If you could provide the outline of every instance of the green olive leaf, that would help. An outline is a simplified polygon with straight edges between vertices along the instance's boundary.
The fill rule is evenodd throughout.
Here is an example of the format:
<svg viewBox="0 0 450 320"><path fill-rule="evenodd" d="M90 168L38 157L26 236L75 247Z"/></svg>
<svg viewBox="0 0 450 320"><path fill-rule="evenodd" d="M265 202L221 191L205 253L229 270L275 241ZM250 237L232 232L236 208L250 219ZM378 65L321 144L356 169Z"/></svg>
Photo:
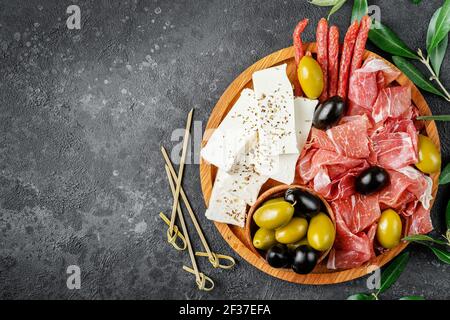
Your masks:
<svg viewBox="0 0 450 320"><path fill-rule="evenodd" d="M362 17L366 15L368 12L368 5L367 0L354 0L353 8L352 11L351 22L355 21L356 20L361 21Z"/></svg>
<svg viewBox="0 0 450 320"><path fill-rule="evenodd" d="M419 116L415 118L418 120L427 120L444 121L450 121L450 115L436 115L432 116ZM450 179L450 177L448 178ZM450 180L448 181L450 182ZM441 176L442 178L442 175Z"/></svg>
<svg viewBox="0 0 450 320"><path fill-rule="evenodd" d="M398 56L414 59L419 59L415 52L414 52L388 27L379 22L377 28L371 28L369 34L369 38L371 42L384 51L392 54Z"/></svg>
<svg viewBox="0 0 450 320"><path fill-rule="evenodd" d="M430 59L433 69L438 77L439 75L441 66L446 54L448 46L448 36L446 36L438 45L438 46L431 51L430 55Z"/></svg>
<svg viewBox="0 0 450 320"><path fill-rule="evenodd" d="M378 293L382 293L389 289L393 283L395 283L405 268L408 262L409 258L409 252L405 252L397 257L381 274L381 284Z"/></svg>
<svg viewBox="0 0 450 320"><path fill-rule="evenodd" d="M359 293L352 295L347 298L347 300L375 300L375 297L371 294L362 293Z"/></svg>
<svg viewBox="0 0 450 320"><path fill-rule="evenodd" d="M402 240L412 242L419 242L417 243L426 242L430 242L443 245L447 244L447 242L446 241L438 240L426 235L421 235L417 234L419 235L412 235L404 237Z"/></svg>
<svg viewBox="0 0 450 320"><path fill-rule="evenodd" d="M440 42L446 37L450 30L450 0L445 0L445 1L437 17L435 27L435 31L428 46L427 45L428 52L430 52L439 45Z"/></svg>
<svg viewBox="0 0 450 320"><path fill-rule="evenodd" d="M414 4L420 4L422 0L409 0Z"/></svg>
<svg viewBox="0 0 450 320"><path fill-rule="evenodd" d="M438 90L433 85L412 63L401 57L397 56L393 56L392 58L396 66L412 81L419 87L424 90L434 94L445 98L445 95Z"/></svg>
<svg viewBox="0 0 450 320"><path fill-rule="evenodd" d="M439 184L442 185L450 183L450 163L448 163L445 167L443 171L441 173L439 179Z"/></svg>
<svg viewBox="0 0 450 320"><path fill-rule="evenodd" d="M439 76L441 66L447 51L448 43L448 34L443 39L434 49L430 50L431 44L433 37L436 32L436 25L437 19L439 15L442 10L442 6L441 8L437 9L433 15L430 21L427 33L426 43L428 52L430 59L431 64L437 76Z"/></svg>
<svg viewBox="0 0 450 320"><path fill-rule="evenodd" d="M400 300L425 300L425 298L421 296L417 296L411 295L413 296L406 296L399 299Z"/></svg>
<svg viewBox="0 0 450 320"><path fill-rule="evenodd" d="M340 0L309 0L309 3L318 6L334 6Z"/></svg>
<svg viewBox="0 0 450 320"><path fill-rule="evenodd" d="M333 15L335 13L345 4L346 0L340 0L336 2L336 3L331 9L328 15L327 20L329 20L332 14Z"/></svg>
<svg viewBox="0 0 450 320"><path fill-rule="evenodd" d="M450 252L445 251L438 248L432 247L430 247L430 248L439 260L447 264L450 264Z"/></svg>

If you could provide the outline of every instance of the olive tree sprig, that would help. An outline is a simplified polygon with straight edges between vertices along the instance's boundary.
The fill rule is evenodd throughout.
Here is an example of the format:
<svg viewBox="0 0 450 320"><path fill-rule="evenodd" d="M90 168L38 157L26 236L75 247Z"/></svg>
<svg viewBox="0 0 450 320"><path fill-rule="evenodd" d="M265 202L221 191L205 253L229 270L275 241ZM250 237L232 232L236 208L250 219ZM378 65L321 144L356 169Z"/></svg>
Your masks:
<svg viewBox="0 0 450 320"><path fill-rule="evenodd" d="M437 75L432 66L430 62L430 56L425 57L420 47L417 51L418 55L420 58L420 62L426 66L431 75L430 80L434 80L440 88L443 94L444 94L443 98L450 102L450 94L446 88L444 86Z"/></svg>

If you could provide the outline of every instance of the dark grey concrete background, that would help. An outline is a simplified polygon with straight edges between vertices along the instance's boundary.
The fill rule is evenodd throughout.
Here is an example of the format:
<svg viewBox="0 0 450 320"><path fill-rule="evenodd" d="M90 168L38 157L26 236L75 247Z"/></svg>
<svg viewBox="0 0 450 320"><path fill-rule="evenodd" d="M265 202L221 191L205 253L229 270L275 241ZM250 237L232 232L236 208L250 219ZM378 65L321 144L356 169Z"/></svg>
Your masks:
<svg viewBox="0 0 450 320"><path fill-rule="evenodd" d="M200 188L198 165L187 165L184 184L214 250L235 256L240 261L233 271L212 270L206 261L201 261L202 270L216 281L216 289L208 294L196 289L193 277L180 268L190 262L186 253L178 253L166 243L165 227L157 216L160 210L170 211L171 201L159 149L160 143L171 149L180 141L171 141L172 130L183 127L188 109L195 107L195 119L205 125L211 110L228 84L248 66L269 53L290 45L292 29L300 18L309 17L314 25L329 9L311 6L305 0L271 1L204 0L200 1L122 1L0 0L0 298L167 299L251 298L274 299L342 299L353 293L365 291L365 279L329 286L301 286L274 279L254 268L234 254L210 222L204 218L204 205ZM410 262L399 280L383 298L392 298L414 294L437 299L450 298L449 267L436 260L429 251L412 245ZM396 30L412 48L423 47L429 18L442 1L427 0L418 6L402 1L372 1L381 7L382 20ZM439 233L444 230L443 216L450 189L441 187L433 213L434 224ZM80 265L82 273L81 290L68 290L66 286L66 267L73 264ZM65 23L69 4L79 4L82 16L82 30L67 30ZM449 124L439 124L444 161L450 161ZM427 101L435 114L448 113L450 105L443 100L425 93ZM351 9L351 0L331 20L343 30L348 26ZM442 69L442 81L450 87L450 70L447 56ZM310 27L303 38L312 40L314 28Z"/></svg>

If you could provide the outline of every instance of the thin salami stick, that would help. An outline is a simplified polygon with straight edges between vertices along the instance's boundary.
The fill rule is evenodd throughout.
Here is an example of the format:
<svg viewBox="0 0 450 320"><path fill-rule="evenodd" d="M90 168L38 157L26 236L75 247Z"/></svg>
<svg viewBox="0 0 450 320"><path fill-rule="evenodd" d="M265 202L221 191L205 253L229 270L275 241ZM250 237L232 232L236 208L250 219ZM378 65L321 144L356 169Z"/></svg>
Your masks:
<svg viewBox="0 0 450 320"><path fill-rule="evenodd" d="M324 101L328 98L328 24L327 19L323 18L319 21L316 32L317 54L317 60L322 69L323 77L323 88L322 93L319 98L320 103Z"/></svg>
<svg viewBox="0 0 450 320"><path fill-rule="evenodd" d="M297 67L301 59L304 55L303 45L302 43L301 34L305 29L309 21L309 19L304 19L299 22L294 30L293 35L293 42L295 53L294 51L296 65Z"/></svg>
<svg viewBox="0 0 450 320"><path fill-rule="evenodd" d="M359 25L356 19L351 25L347 31L345 36L344 43L342 51L339 71L338 90L338 94L341 98L345 100L347 96L349 77L350 70L352 61L352 57L355 44L359 29Z"/></svg>
<svg viewBox="0 0 450 320"><path fill-rule="evenodd" d="M301 59L304 55L303 45L301 37L301 33L303 32L307 25L309 21L309 19L304 19L299 22L294 30L293 35L293 39L294 53L296 69L296 75L297 73L297 68L299 63ZM302 96L302 90L299 82L298 80L294 82L295 92L295 96Z"/></svg>
<svg viewBox="0 0 450 320"><path fill-rule="evenodd" d="M339 30L337 26L333 26L329 28L328 49L328 96L332 97L337 95L338 82L339 70Z"/></svg>
<svg viewBox="0 0 450 320"><path fill-rule="evenodd" d="M361 19L360 26L358 34L355 45L353 57L351 67L350 78L354 71L360 68L362 64L366 44L371 25L371 21L370 17L366 15Z"/></svg>

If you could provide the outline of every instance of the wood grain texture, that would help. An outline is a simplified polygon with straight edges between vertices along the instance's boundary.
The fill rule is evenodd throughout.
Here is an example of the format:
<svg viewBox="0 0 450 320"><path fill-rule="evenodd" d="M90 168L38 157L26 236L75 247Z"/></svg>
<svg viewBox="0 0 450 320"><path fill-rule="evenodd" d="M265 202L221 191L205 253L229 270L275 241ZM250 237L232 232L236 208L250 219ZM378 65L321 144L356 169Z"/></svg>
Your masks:
<svg viewBox="0 0 450 320"><path fill-rule="evenodd" d="M407 243L402 242L396 247L374 258L361 266L352 269L342 270L328 270L322 262L313 272L307 275L299 275L288 269L276 269L269 266L262 257L251 250L245 239L245 229L230 225L219 223L215 223L216 228L231 247L235 251L246 261L262 271L280 279L295 283L304 284L320 285L344 282L366 275L373 271L373 267L381 267L390 261L407 247ZM287 74L292 83L295 76L294 51L292 46L278 51L265 57L248 68L233 81L220 98L212 112L206 127L203 139L202 146L206 144L211 134L213 129L217 127L238 98L243 88L252 88L252 74L257 71L285 63L287 64ZM201 159L200 164L200 174L202 191L206 205L208 205L217 169ZM423 96L416 87L405 75L401 74L396 80L399 84L411 87L413 102L418 108L421 115L431 115L431 112ZM426 121L425 126L425 132L440 149L440 142L438 132L434 121ZM432 195L435 199L438 187L439 172L432 175L433 183ZM396 70L396 67L376 54L366 50L364 59L375 57L383 60ZM276 181L270 180L261 188L261 193L274 186L279 185ZM304 44L305 50L316 52L315 43Z"/></svg>

